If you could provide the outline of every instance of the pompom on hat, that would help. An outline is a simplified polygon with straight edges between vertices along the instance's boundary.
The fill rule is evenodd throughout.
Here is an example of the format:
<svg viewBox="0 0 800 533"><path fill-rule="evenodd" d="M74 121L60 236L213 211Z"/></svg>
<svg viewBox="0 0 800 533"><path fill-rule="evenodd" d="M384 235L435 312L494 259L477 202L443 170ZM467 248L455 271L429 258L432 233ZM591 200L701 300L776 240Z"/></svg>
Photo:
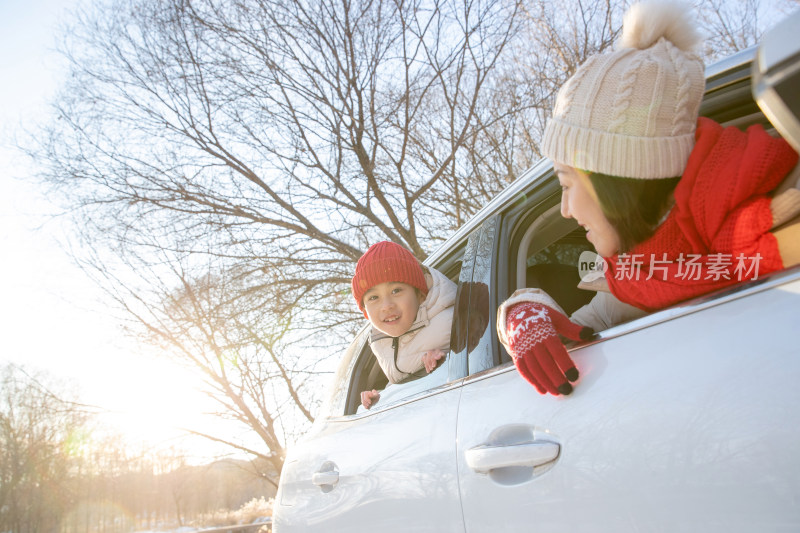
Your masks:
<svg viewBox="0 0 800 533"><path fill-rule="evenodd" d="M421 265L413 255L405 248L393 242L387 241L382 241L371 246L357 262L355 274L352 279L351 285L353 294L361 311L367 316L363 300L365 293L371 288L381 283L388 282L402 282L416 288L426 295L428 291L427 285Z"/></svg>
<svg viewBox="0 0 800 533"><path fill-rule="evenodd" d="M542 144L542 153L555 162L586 171L627 178L654 179L678 177L682 175L693 147L696 123L705 85L703 61L695 51L701 40L692 18L690 6L676 1L650 0L633 5L623 18L623 33L617 50L591 56L559 90L551 119L546 126Z"/></svg>

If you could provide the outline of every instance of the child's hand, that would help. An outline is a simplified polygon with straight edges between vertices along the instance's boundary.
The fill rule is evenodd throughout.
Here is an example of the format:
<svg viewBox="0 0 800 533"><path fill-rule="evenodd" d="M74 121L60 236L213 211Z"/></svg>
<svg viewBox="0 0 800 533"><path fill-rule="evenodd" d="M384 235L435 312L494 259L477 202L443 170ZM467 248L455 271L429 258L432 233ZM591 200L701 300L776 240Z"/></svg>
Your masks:
<svg viewBox="0 0 800 533"><path fill-rule="evenodd" d="M426 372L429 373L433 371L437 367L438 361L444 357L444 352L437 349L426 352L423 356L422 359Z"/></svg>
<svg viewBox="0 0 800 533"><path fill-rule="evenodd" d="M372 405L374 405L380 398L380 394L374 389L370 391L365 391L361 392L361 403L366 409L370 409Z"/></svg>

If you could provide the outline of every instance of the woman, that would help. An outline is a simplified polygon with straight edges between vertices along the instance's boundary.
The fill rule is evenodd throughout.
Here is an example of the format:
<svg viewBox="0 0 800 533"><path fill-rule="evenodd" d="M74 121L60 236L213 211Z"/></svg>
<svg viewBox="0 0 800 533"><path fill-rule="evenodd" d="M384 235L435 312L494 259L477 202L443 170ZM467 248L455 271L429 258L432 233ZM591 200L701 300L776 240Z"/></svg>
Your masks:
<svg viewBox="0 0 800 533"><path fill-rule="evenodd" d="M758 125L743 132L697 116L704 91L704 66L694 50L700 42L688 8L676 2L652 1L635 4L624 17L620 49L589 58L560 90L542 141L542 152L552 160L562 189L561 215L575 220L587 230L587 238L606 261L605 289L568 319L549 296L539 289L517 290L498 310L498 333L522 376L542 393L569 394L579 374L559 338L559 334L576 340L600 329L729 285L800 263L800 192L797 188L797 155L785 141L771 137Z"/></svg>

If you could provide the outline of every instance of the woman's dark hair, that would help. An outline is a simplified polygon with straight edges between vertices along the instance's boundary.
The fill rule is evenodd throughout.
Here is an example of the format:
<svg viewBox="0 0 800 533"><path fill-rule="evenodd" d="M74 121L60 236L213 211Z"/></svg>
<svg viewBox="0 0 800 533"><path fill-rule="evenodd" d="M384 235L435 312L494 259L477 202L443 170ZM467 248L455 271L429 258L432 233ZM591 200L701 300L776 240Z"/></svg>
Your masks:
<svg viewBox="0 0 800 533"><path fill-rule="evenodd" d="M590 179L598 198L603 213L619 235L621 248L620 253L630 252L638 244L646 240L653 234L664 214L670 206L671 195L681 177L662 179L640 179L624 178L597 173L589 173Z"/></svg>

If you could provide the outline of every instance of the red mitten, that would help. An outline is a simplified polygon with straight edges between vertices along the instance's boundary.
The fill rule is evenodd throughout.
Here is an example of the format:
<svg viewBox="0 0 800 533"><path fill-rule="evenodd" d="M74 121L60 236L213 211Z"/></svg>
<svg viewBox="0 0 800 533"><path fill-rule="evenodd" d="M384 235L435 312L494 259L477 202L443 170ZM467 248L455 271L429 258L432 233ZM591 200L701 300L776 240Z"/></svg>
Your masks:
<svg viewBox="0 0 800 533"><path fill-rule="evenodd" d="M559 334L573 340L589 339L593 333L593 329L572 323L565 315L541 303L525 302L514 305L507 313L506 322L506 331L510 353L520 374L542 394L548 393L569 395L574 390L570 383L578 379L579 373L560 339Z"/></svg>

